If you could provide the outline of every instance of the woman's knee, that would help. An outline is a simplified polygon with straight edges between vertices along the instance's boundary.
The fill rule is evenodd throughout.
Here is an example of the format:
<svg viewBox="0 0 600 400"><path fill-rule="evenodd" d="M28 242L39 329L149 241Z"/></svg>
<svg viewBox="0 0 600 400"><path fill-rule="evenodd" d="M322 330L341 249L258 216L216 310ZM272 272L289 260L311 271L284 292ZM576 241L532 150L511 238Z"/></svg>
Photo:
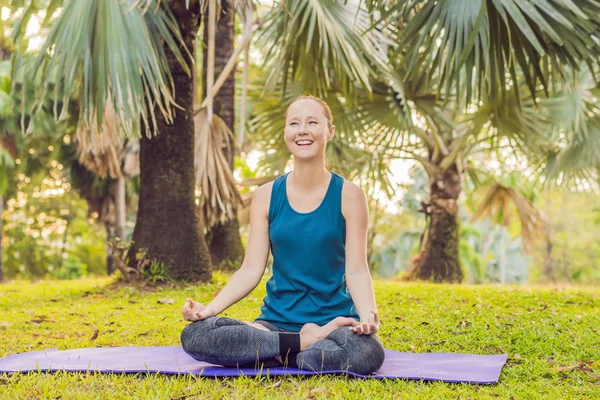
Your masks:
<svg viewBox="0 0 600 400"><path fill-rule="evenodd" d="M385 353L383 345L379 337L375 335L359 335L351 331L347 339L346 347L348 352L349 366L349 371L365 375L371 374L378 371L383 364L385 357Z"/></svg>
<svg viewBox="0 0 600 400"><path fill-rule="evenodd" d="M341 369L350 372L366 375L370 374L379 370L384 361L385 355L384 348L378 336L374 335L360 335L351 331L347 327L337 329L328 335L326 340L316 343L308 349L308 353L313 353L308 358L312 361L307 364L306 369L314 368L313 364L325 369ZM300 361L309 361L303 357ZM334 350L330 354L328 350Z"/></svg>
<svg viewBox="0 0 600 400"><path fill-rule="evenodd" d="M207 347L204 345L210 338L209 331L214 329L216 317L209 317L208 319L193 322L188 325L182 330L180 338L183 349L188 353L196 353L201 349Z"/></svg>

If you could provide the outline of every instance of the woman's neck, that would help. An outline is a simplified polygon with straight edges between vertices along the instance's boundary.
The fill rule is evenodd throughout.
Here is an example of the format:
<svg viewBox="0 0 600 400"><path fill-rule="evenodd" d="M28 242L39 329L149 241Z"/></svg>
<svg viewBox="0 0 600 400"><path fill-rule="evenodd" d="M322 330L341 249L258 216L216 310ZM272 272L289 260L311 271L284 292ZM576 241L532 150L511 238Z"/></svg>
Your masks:
<svg viewBox="0 0 600 400"><path fill-rule="evenodd" d="M325 162L302 162L295 159L293 172L291 175L294 185L303 189L311 189L320 186L329 181L331 175L325 166Z"/></svg>

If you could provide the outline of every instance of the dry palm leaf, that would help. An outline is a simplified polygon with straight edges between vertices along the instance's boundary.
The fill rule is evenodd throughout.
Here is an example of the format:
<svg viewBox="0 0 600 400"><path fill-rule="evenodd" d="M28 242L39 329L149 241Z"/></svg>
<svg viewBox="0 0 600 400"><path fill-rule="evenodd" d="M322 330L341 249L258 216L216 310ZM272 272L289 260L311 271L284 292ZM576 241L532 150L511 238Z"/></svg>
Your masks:
<svg viewBox="0 0 600 400"><path fill-rule="evenodd" d="M101 129L98 129L96 116L95 114L88 126L82 118L76 131L75 139L78 145L77 154L80 163L100 177L105 179L107 175L115 179L121 177L121 159L120 154L124 144L124 138L118 128L118 120L110 101L106 106Z"/></svg>
<svg viewBox="0 0 600 400"><path fill-rule="evenodd" d="M515 189L506 187L498 183L489 186L485 196L478 209L473 216L473 220L478 220L483 218L497 216L500 218L503 225L507 225L517 211L521 224L522 230L523 248L526 253L530 252L537 237L545 234L547 227L546 221L540 211L537 209Z"/></svg>
<svg viewBox="0 0 600 400"><path fill-rule="evenodd" d="M196 184L200 189L200 206L207 229L218 223L223 223L235 217L235 210L242 200L236 188L236 184L230 167L221 146L230 142L224 139L228 136L232 136L232 132L218 115L212 114L212 121L208 119L208 112L206 108L202 108L194 118L195 130L195 164Z"/></svg>
<svg viewBox="0 0 600 400"><path fill-rule="evenodd" d="M123 135L119 133L118 119L111 105L107 103L102 125L102 129L98 131L95 117L92 121L91 128L87 127L83 121L79 124L75 137L78 147L77 151L79 162L91 171L103 179L109 176L114 179L124 176L139 176L139 144L138 140L130 139L126 145Z"/></svg>

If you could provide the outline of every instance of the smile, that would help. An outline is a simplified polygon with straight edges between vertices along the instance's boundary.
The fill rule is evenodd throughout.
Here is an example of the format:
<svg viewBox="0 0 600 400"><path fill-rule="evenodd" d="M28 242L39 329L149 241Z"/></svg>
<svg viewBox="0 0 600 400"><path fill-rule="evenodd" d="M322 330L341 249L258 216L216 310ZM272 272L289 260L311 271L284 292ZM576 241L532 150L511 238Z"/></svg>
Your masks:
<svg viewBox="0 0 600 400"><path fill-rule="evenodd" d="M300 141L296 141L295 143L300 146L308 146L314 143L314 141L308 140L298 140Z"/></svg>

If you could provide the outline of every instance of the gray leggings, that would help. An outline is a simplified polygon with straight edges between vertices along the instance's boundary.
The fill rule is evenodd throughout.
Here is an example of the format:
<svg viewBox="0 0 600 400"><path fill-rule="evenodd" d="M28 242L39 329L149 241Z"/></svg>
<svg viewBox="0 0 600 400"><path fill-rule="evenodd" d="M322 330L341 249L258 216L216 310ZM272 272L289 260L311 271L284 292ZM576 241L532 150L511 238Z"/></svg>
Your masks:
<svg viewBox="0 0 600 400"><path fill-rule="evenodd" d="M181 341L184 351L196 360L225 366L244 367L279 367L283 365L273 357L280 355L280 333L290 333L267 321L255 321L270 330L269 332L251 326L238 320L217 316L194 322L185 327L181 334ZM294 365L289 365L302 370L317 371L331 370L352 372L366 375L377 371L384 362L384 349L380 340L376 335L360 335L353 332L346 326L333 331L324 339L317 342L294 356Z"/></svg>

